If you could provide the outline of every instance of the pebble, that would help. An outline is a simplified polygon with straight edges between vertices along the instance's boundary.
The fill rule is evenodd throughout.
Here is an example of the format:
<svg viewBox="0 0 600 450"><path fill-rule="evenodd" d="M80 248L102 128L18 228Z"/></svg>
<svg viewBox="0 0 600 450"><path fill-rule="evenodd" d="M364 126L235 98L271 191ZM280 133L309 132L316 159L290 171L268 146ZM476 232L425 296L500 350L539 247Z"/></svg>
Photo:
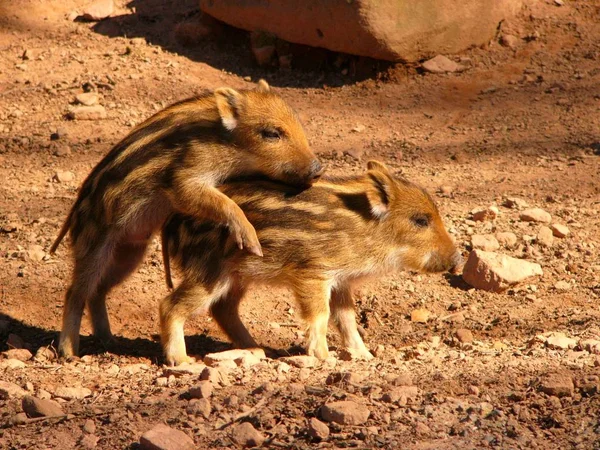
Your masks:
<svg viewBox="0 0 600 450"><path fill-rule="evenodd" d="M136 364L132 364L126 365L120 368L120 372L122 373L131 375L136 374L140 372L149 370L151 368L146 364L142 363L138 363Z"/></svg>
<svg viewBox="0 0 600 450"><path fill-rule="evenodd" d="M500 40L500 44L505 47L507 47L513 50L517 48L519 40L516 36L508 34L504 35L503 34Z"/></svg>
<svg viewBox="0 0 600 450"><path fill-rule="evenodd" d="M418 388L415 386L400 386L390 390L390 391L385 393L382 397L382 401L389 403L393 403L397 402L404 397L405 399L417 397L418 393Z"/></svg>
<svg viewBox="0 0 600 450"><path fill-rule="evenodd" d="M221 352L214 353L210 353L205 356L203 360L207 366L212 366L218 362L227 360L234 361L242 358L246 356L252 356L256 358L262 359L266 359L266 356L264 350L260 348L253 349L237 349L229 350Z"/></svg>
<svg viewBox="0 0 600 450"><path fill-rule="evenodd" d="M100 105L94 105L92 106L75 106L70 108L67 114L67 118L74 120L96 120L105 119L107 115L106 109Z"/></svg>
<svg viewBox="0 0 600 450"><path fill-rule="evenodd" d="M75 177L74 173L70 171L58 171L53 175L53 180L54 180L60 183L67 183L73 181Z"/></svg>
<svg viewBox="0 0 600 450"><path fill-rule="evenodd" d="M393 379L392 384L395 386L411 386L413 385L413 381L411 375L407 373L402 373Z"/></svg>
<svg viewBox="0 0 600 450"><path fill-rule="evenodd" d="M537 236L537 242L541 245L545 247L552 247L554 240L553 232L550 228L546 226L542 226L539 230Z"/></svg>
<svg viewBox="0 0 600 450"><path fill-rule="evenodd" d="M411 312L411 321L417 323L426 323L428 320L431 314L428 310L424 309L420 308L422 309L416 309Z"/></svg>
<svg viewBox="0 0 600 450"><path fill-rule="evenodd" d="M211 413L212 409L210 402L207 398L194 398L189 401L186 411L189 414L196 415L196 416L200 415L207 419L208 419Z"/></svg>
<svg viewBox="0 0 600 450"><path fill-rule="evenodd" d="M300 368L310 368L314 367L318 364L318 360L316 357L307 355L299 355L297 356L292 356L280 358L279 361L283 362L295 367Z"/></svg>
<svg viewBox="0 0 600 450"><path fill-rule="evenodd" d="M265 66L270 64L274 56L277 48L273 45L267 45L259 47L252 46L252 52L256 61L259 66Z"/></svg>
<svg viewBox="0 0 600 450"><path fill-rule="evenodd" d="M327 403L321 407L321 415L325 421L337 423L341 425L361 425L367 421L370 415L369 409L364 405L351 401L348 400L344 401L338 401Z"/></svg>
<svg viewBox="0 0 600 450"><path fill-rule="evenodd" d="M563 333L559 332L553 332L548 335L543 337L547 346L554 349L572 349L576 347L578 340L570 338Z"/></svg>
<svg viewBox="0 0 600 450"><path fill-rule="evenodd" d="M163 424L158 424L150 430L143 434L140 439L140 450L194 450L196 447L192 439L185 433L179 430L177 430Z"/></svg>
<svg viewBox="0 0 600 450"><path fill-rule="evenodd" d="M508 197L503 200L502 206L506 206L505 207L514 209L519 208L527 208L529 205L526 201L519 198L512 197Z"/></svg>
<svg viewBox="0 0 600 450"><path fill-rule="evenodd" d="M71 148L67 145L60 145L54 150L53 155L59 157L63 157L70 156L72 152L71 153Z"/></svg>
<svg viewBox="0 0 600 450"><path fill-rule="evenodd" d="M54 396L60 398L67 400L79 400L88 397L92 395L92 391L90 389L82 387L72 387L58 386L54 392Z"/></svg>
<svg viewBox="0 0 600 450"><path fill-rule="evenodd" d="M543 272L539 264L518 259L505 255L479 250L473 250L469 255L466 263L463 268L463 279L470 285L478 289L494 292L502 292L510 286L522 281L533 276L542 275Z"/></svg>
<svg viewBox="0 0 600 450"><path fill-rule="evenodd" d="M5 369L21 369L27 367L27 366L24 362L17 359L11 358L9 359L1 360L0 363L0 368Z"/></svg>
<svg viewBox="0 0 600 450"><path fill-rule="evenodd" d="M189 393L190 397L198 399L203 398L208 398L212 395L213 389L212 383L207 380L203 380L197 385L189 389Z"/></svg>
<svg viewBox="0 0 600 450"><path fill-rule="evenodd" d="M541 380L540 387L541 391L549 395L557 397L565 397L572 396L574 392L574 386L573 381L570 375L566 374L555 373L547 375L545 378Z"/></svg>
<svg viewBox="0 0 600 450"><path fill-rule="evenodd" d="M261 446L265 439L264 435L254 428L252 424L248 422L244 422L237 425L233 428L232 434L232 438L235 443L244 447L256 447Z"/></svg>
<svg viewBox="0 0 600 450"><path fill-rule="evenodd" d="M86 7L83 11L82 15L84 19L91 21L99 21L108 17L114 12L114 5L113 0L98 0Z"/></svg>
<svg viewBox="0 0 600 450"><path fill-rule="evenodd" d="M590 339L586 339L588 340L584 340L580 341L579 346L583 349L587 351L592 354L600 355L600 340Z"/></svg>
<svg viewBox="0 0 600 450"><path fill-rule="evenodd" d="M534 209L529 209L521 212L520 217L521 221L531 222L550 223L551 221L551 215L543 209L539 208L532 208Z"/></svg>
<svg viewBox="0 0 600 450"><path fill-rule="evenodd" d="M200 380L206 380L210 381L213 385L219 385L226 386L230 384L226 376L220 369L212 367L206 367L205 365L204 369L200 375Z"/></svg>
<svg viewBox="0 0 600 450"><path fill-rule="evenodd" d="M567 237L570 233L569 229L566 225L558 224L555 223L550 226L550 230L551 229L554 236L559 238L563 238Z"/></svg>
<svg viewBox="0 0 600 450"><path fill-rule="evenodd" d="M51 417L65 415L61 407L57 402L50 400L44 400L28 395L22 398L22 408L28 417Z"/></svg>
<svg viewBox="0 0 600 450"><path fill-rule="evenodd" d="M349 384L358 385L364 380L365 376L352 372L333 372L328 375L326 379L326 385L342 384L344 383Z"/></svg>
<svg viewBox="0 0 600 450"><path fill-rule="evenodd" d="M12 398L21 398L26 395L27 395L27 391L26 391L19 386L13 383L1 380L0 381L0 400L6 400Z"/></svg>
<svg viewBox="0 0 600 450"><path fill-rule="evenodd" d="M9 358L16 359L22 361L26 361L30 360L33 356L31 352L27 349L23 348L14 348L16 349L11 349L1 353L5 356L5 357L11 359Z"/></svg>
<svg viewBox="0 0 600 450"><path fill-rule="evenodd" d="M499 244L500 244L507 248L514 248L517 243L517 237L514 233L510 232L500 232L496 234L496 238Z"/></svg>
<svg viewBox="0 0 600 450"><path fill-rule="evenodd" d="M494 251L500 248L500 245L497 239L492 235L488 234L484 235L475 234L471 236L471 244L474 249L478 249L490 252Z"/></svg>
<svg viewBox="0 0 600 450"><path fill-rule="evenodd" d="M20 425L25 424L29 422L29 420L26 413L17 413L12 419L11 417L10 423L16 425Z"/></svg>
<svg viewBox="0 0 600 450"><path fill-rule="evenodd" d="M89 419L84 423L83 428L84 433L90 434L94 434L96 430L96 426L95 422L91 419Z"/></svg>
<svg viewBox="0 0 600 450"><path fill-rule="evenodd" d="M328 425L314 417L309 420L308 427L308 435L313 439L325 440L329 437L330 431Z"/></svg>
<svg viewBox="0 0 600 450"><path fill-rule="evenodd" d="M443 185L439 187L438 192L444 196L450 196L453 192L454 190L452 186L448 185Z"/></svg>
<svg viewBox="0 0 600 450"><path fill-rule="evenodd" d="M207 368L205 364L199 363L184 363L177 366L169 367L165 369L163 375L167 376L172 375L176 376L189 375L200 375Z"/></svg>
<svg viewBox="0 0 600 450"><path fill-rule="evenodd" d="M496 219L499 213L498 207L494 206L489 206L491 207L476 210L472 212L472 220L477 221L487 221Z"/></svg>
<svg viewBox="0 0 600 450"><path fill-rule="evenodd" d="M87 106L92 106L97 104L98 102L98 94L94 92L85 92L87 93L83 93L77 94L75 98L78 103Z"/></svg>
<svg viewBox="0 0 600 450"><path fill-rule="evenodd" d="M565 292L571 290L572 286L569 282L562 280L554 284L554 289L560 292Z"/></svg>
<svg viewBox="0 0 600 450"><path fill-rule="evenodd" d="M455 333L456 337L460 343L472 343L474 339L473 334L471 330L462 328L463 329L458 329Z"/></svg>
<svg viewBox="0 0 600 450"><path fill-rule="evenodd" d="M464 70L464 66L458 64L446 57L442 55L438 55L433 58L423 63L421 67L427 72L439 74L442 73L448 73L459 72Z"/></svg>

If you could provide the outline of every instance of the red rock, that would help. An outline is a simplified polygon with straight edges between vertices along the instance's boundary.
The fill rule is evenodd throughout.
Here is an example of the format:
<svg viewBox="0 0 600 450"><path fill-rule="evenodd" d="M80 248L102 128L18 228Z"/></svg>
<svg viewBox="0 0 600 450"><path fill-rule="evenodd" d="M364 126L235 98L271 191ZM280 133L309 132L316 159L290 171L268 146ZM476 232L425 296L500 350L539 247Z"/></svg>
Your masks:
<svg viewBox="0 0 600 450"><path fill-rule="evenodd" d="M496 234L496 238L499 243L507 248L513 248L517 243L517 237L514 233L510 232L500 232Z"/></svg>
<svg viewBox="0 0 600 450"><path fill-rule="evenodd" d="M71 107L68 112L67 117L73 120L95 120L104 119L108 116L104 107L100 105L94 105L92 106L79 106Z"/></svg>
<svg viewBox="0 0 600 450"><path fill-rule="evenodd" d="M21 398L27 395L27 391L26 391L19 386L13 383L5 381L0 380L0 400L7 400L11 398Z"/></svg>
<svg viewBox="0 0 600 450"><path fill-rule="evenodd" d="M570 375L557 373L548 375L541 381L540 386L541 391L549 395L557 397L563 397L572 396L574 392L574 386L573 381Z"/></svg>
<svg viewBox="0 0 600 450"><path fill-rule="evenodd" d="M570 231L568 227L564 225L558 224L552 224L550 227L554 236L559 238L563 238L567 237L570 233Z"/></svg>
<svg viewBox="0 0 600 450"><path fill-rule="evenodd" d="M189 393L190 397L198 399L201 398L208 398L212 395L213 389L212 383L207 380L203 380L197 385L189 389Z"/></svg>
<svg viewBox="0 0 600 450"><path fill-rule="evenodd" d="M236 27L251 31L261 31L271 33L279 38L289 42L324 48L338 52L394 61L416 61L440 53L452 54L473 46L485 44L494 36L501 21L517 13L522 4L522 0L499 0L492 2L458 2L451 0L434 0L382 2L377 0L363 0L311 1L283 0L268 3L263 0L250 0L231 2L208 0L200 0L200 7L203 11L220 20Z"/></svg>
<svg viewBox="0 0 600 450"><path fill-rule="evenodd" d="M370 415L369 409L364 405L351 401L338 401L325 404L321 408L321 415L325 421L337 423L343 425L360 425L366 422Z"/></svg>
<svg viewBox="0 0 600 450"><path fill-rule="evenodd" d="M244 422L236 426L235 426L232 432L232 437L233 441L240 445L244 447L255 447L260 446L264 442L265 438L260 432L256 430L252 424L248 422Z"/></svg>
<svg viewBox="0 0 600 450"><path fill-rule="evenodd" d="M463 279L472 286L478 289L495 292L501 292L510 286L536 275L542 275L543 272L539 264L529 262L504 255L478 250L473 250L469 255L468 259L463 269Z"/></svg>
<svg viewBox="0 0 600 450"><path fill-rule="evenodd" d="M114 5L113 0L98 0L93 3L87 6L84 10L82 15L84 19L92 21L98 21L108 17L114 12Z"/></svg>
<svg viewBox="0 0 600 450"><path fill-rule="evenodd" d="M22 398L22 406L23 410L27 415L29 417L49 417L60 416L64 414L61 407L57 402L50 400L44 400L28 395Z"/></svg>
<svg viewBox="0 0 600 450"><path fill-rule="evenodd" d="M300 355L296 356L292 356L280 358L279 361L283 362L295 367L300 368L311 368L316 366L319 361L316 357L307 355Z"/></svg>
<svg viewBox="0 0 600 450"><path fill-rule="evenodd" d="M11 349L1 353L5 356L5 357L11 359L9 358L16 359L22 361L26 361L30 360L33 356L31 352L28 350L23 348L19 348L17 349Z"/></svg>
<svg viewBox="0 0 600 450"><path fill-rule="evenodd" d="M478 249L490 252L494 251L499 249L500 245L497 239L492 235L488 234L484 235L475 234L471 236L471 244L474 249Z"/></svg>
<svg viewBox="0 0 600 450"><path fill-rule="evenodd" d="M204 358L204 363L209 366L212 366L218 362L226 360L234 361L239 359L245 356L252 356L257 357L261 359L265 359L266 357L264 350L259 348L253 349L236 349L220 352L207 354Z"/></svg>
<svg viewBox="0 0 600 450"><path fill-rule="evenodd" d="M192 439L185 433L162 424L158 424L150 430L143 434L140 440L140 450L194 450L196 447Z"/></svg>
<svg viewBox="0 0 600 450"><path fill-rule="evenodd" d="M450 73L464 71L464 67L458 64L453 61L442 55L437 55L437 56L427 61L422 64L422 68L427 72L439 74L440 73Z"/></svg>
<svg viewBox="0 0 600 450"><path fill-rule="evenodd" d="M462 328L464 329L458 329L456 332L456 337L460 343L469 343L473 342L474 336L473 338L473 334L470 329L466 329Z"/></svg>
<svg viewBox="0 0 600 450"><path fill-rule="evenodd" d="M551 215L543 209L539 208L533 208L521 212L520 216L520 220L529 222L533 222L550 223L551 221Z"/></svg>
<svg viewBox="0 0 600 450"><path fill-rule="evenodd" d="M329 427L327 425L314 417L309 420L308 431L309 436L314 439L324 440L328 438L330 433Z"/></svg>
<svg viewBox="0 0 600 450"><path fill-rule="evenodd" d="M552 230L548 227L547 226L543 226L539 229L536 240L539 244L545 247L550 247L553 245L554 239Z"/></svg>

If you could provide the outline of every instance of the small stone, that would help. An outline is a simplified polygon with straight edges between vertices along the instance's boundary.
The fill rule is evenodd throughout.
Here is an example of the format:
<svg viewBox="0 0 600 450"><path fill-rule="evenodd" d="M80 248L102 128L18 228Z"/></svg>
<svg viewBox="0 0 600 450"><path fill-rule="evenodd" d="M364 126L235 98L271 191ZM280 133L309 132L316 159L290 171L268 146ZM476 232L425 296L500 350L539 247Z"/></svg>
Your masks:
<svg viewBox="0 0 600 450"><path fill-rule="evenodd" d="M40 347L37 351L35 355L35 359L36 361L45 362L54 361L52 360L56 359L56 355L54 351L53 351L48 347Z"/></svg>
<svg viewBox="0 0 600 450"><path fill-rule="evenodd" d="M470 254L464 267L462 276L465 281L475 288L493 292L501 292L505 290L509 287L533 276L542 275L543 273L540 265L508 256L479 250L473 250Z"/></svg>
<svg viewBox="0 0 600 450"><path fill-rule="evenodd" d="M553 332L546 336L545 339L546 344L549 348L558 349L571 349L577 347L577 340L570 338L563 333L559 332Z"/></svg>
<svg viewBox="0 0 600 450"><path fill-rule="evenodd" d="M416 309L411 312L411 321L417 323L426 323L428 320L431 314L428 310L424 309Z"/></svg>
<svg viewBox="0 0 600 450"><path fill-rule="evenodd" d="M499 244L504 246L505 247L510 249L515 247L517 243L517 237L514 233L510 232L500 232L496 234L496 238Z"/></svg>
<svg viewBox="0 0 600 450"><path fill-rule="evenodd" d="M532 208L534 209L529 209L521 212L520 217L521 221L531 222L550 223L551 221L551 215L543 209L539 208Z"/></svg>
<svg viewBox="0 0 600 450"><path fill-rule="evenodd" d="M96 430L96 426L95 422L91 419L89 419L84 423L83 428L84 433L90 434L94 434Z"/></svg>
<svg viewBox="0 0 600 450"><path fill-rule="evenodd" d="M59 157L63 157L70 156L72 152L71 151L70 147L67 145L60 145L54 150L53 155Z"/></svg>
<svg viewBox="0 0 600 450"><path fill-rule="evenodd" d="M350 130L355 133L360 133L364 131L365 130L365 126L360 124Z"/></svg>
<svg viewBox="0 0 600 450"><path fill-rule="evenodd" d="M493 343L493 347L495 350L499 350L502 351L508 349L508 345L500 341L496 341Z"/></svg>
<svg viewBox="0 0 600 450"><path fill-rule="evenodd" d="M7 369L21 369L27 367L27 366L24 362L17 359L11 358L10 359L0 360L0 368Z"/></svg>
<svg viewBox="0 0 600 450"><path fill-rule="evenodd" d="M552 224L550 227L554 236L559 238L563 238L567 237L570 233L570 231L568 227L564 225L558 224Z"/></svg>
<svg viewBox="0 0 600 450"><path fill-rule="evenodd" d="M600 340L591 339L587 339L580 342L579 345L582 349L587 351L592 354L599 355L600 355Z"/></svg>
<svg viewBox="0 0 600 450"><path fill-rule="evenodd" d="M475 396L479 396L480 394L480 390L477 386L473 385L470 385L468 388L469 395L470 394Z"/></svg>
<svg viewBox="0 0 600 450"><path fill-rule="evenodd" d="M455 334L459 342L464 343L472 343L474 338L472 333L471 330L462 328L463 329L458 329Z"/></svg>
<svg viewBox="0 0 600 450"><path fill-rule="evenodd" d="M472 212L472 219L475 221L487 221L496 219L499 213L498 207L494 206L489 206L491 207L476 210Z"/></svg>
<svg viewBox="0 0 600 450"><path fill-rule="evenodd" d="M66 400L79 400L88 397L92 395L92 391L90 389L81 387L70 387L60 386L55 389L54 394L55 397L62 398Z"/></svg>
<svg viewBox="0 0 600 450"><path fill-rule="evenodd" d="M85 449L95 449L99 440L99 437L93 434L86 434L85 433L79 442L80 448Z"/></svg>
<svg viewBox="0 0 600 450"><path fill-rule="evenodd" d="M29 422L29 420L26 413L18 413L13 417L11 418L10 423L14 425L21 425L25 424Z"/></svg>
<svg viewBox="0 0 600 450"><path fill-rule="evenodd" d="M150 430L143 434L140 440L140 450L194 450L196 447L192 439L185 433L179 430L174 429L163 424L158 424Z"/></svg>
<svg viewBox="0 0 600 450"><path fill-rule="evenodd" d="M247 422L243 422L233 428L232 434L232 438L235 443L244 447L256 447L261 446L265 439L262 433L255 429L251 423Z"/></svg>
<svg viewBox="0 0 600 450"><path fill-rule="evenodd" d="M438 192L444 196L450 196L453 192L454 190L452 186L447 185L443 185L439 187Z"/></svg>
<svg viewBox="0 0 600 450"><path fill-rule="evenodd" d="M542 226L539 230L537 236L537 242L541 245L545 247L550 247L553 245L554 239L552 230L548 227L546 226Z"/></svg>
<svg viewBox="0 0 600 450"><path fill-rule="evenodd" d="M411 375L407 373L402 373L393 379L392 384L395 386L411 386L413 385L413 381Z"/></svg>
<svg viewBox="0 0 600 450"><path fill-rule="evenodd" d="M138 363L136 364L132 364L126 365L120 368L120 372L124 374L128 374L131 375L139 373L143 371L147 371L150 367L146 364L142 363Z"/></svg>
<svg viewBox="0 0 600 450"><path fill-rule="evenodd" d="M107 116L106 110L103 106L99 105L95 105L91 106L75 106L70 108L67 114L67 118L74 120L96 120L105 119Z"/></svg>
<svg viewBox="0 0 600 450"><path fill-rule="evenodd" d="M91 21L99 21L108 17L114 12L114 5L113 0L98 0L93 3L87 6L84 10L82 15L84 19Z"/></svg>
<svg viewBox="0 0 600 450"><path fill-rule="evenodd" d="M28 417L51 417L64 415L63 410L57 402L50 400L44 400L28 395L22 398L22 408Z"/></svg>
<svg viewBox="0 0 600 450"><path fill-rule="evenodd" d="M28 256L30 260L37 262L42 261L44 257L46 254L42 246L35 244L30 246L29 247L27 253Z"/></svg>
<svg viewBox="0 0 600 450"><path fill-rule="evenodd" d="M562 0L554 0L554 4L558 6L564 6L564 1Z"/></svg>
<svg viewBox="0 0 600 450"><path fill-rule="evenodd" d="M166 377L157 377L155 381L155 385L159 387L167 387L169 383L168 378Z"/></svg>
<svg viewBox="0 0 600 450"><path fill-rule="evenodd" d="M173 375L177 377L184 375L197 375L202 374L205 369L207 368L205 364L201 363L184 363L176 366L165 368L163 375L168 376Z"/></svg>
<svg viewBox="0 0 600 450"><path fill-rule="evenodd" d="M353 372L333 372L327 376L326 381L326 385L345 384L343 383L358 385L364 380L364 376Z"/></svg>
<svg viewBox="0 0 600 450"><path fill-rule="evenodd" d="M189 393L190 397L198 399L201 398L208 398L212 395L213 389L212 383L207 380L203 380L197 385L189 389Z"/></svg>
<svg viewBox="0 0 600 450"><path fill-rule="evenodd" d="M266 357L264 350L259 348L253 349L236 349L215 353L211 353L206 355L203 360L207 366L212 366L218 362L227 360L234 361L241 358L245 356L252 356L256 357L260 359L265 359Z"/></svg>
<svg viewBox="0 0 600 450"><path fill-rule="evenodd" d="M13 398L21 398L27 395L27 391L26 391L19 386L13 383L5 381L0 380L0 400L7 400Z"/></svg>
<svg viewBox="0 0 600 450"><path fill-rule="evenodd" d="M328 422L334 422L343 425L361 425L367 421L370 415L369 409L364 405L351 401L334 401L336 402L327 403L321 407L321 414L324 420Z"/></svg>
<svg viewBox="0 0 600 450"><path fill-rule="evenodd" d="M19 349L11 349L1 353L5 356L5 357L11 359L9 358L16 359L22 361L26 361L30 360L33 356L31 352L27 349L21 348L17 348Z"/></svg>
<svg viewBox="0 0 600 450"><path fill-rule="evenodd" d="M309 420L308 429L308 435L313 439L324 440L328 438L330 433L329 427L323 422L314 417Z"/></svg>
<svg viewBox="0 0 600 450"><path fill-rule="evenodd" d="M418 393L418 388L415 386L402 386L392 389L386 393L382 397L382 401L389 403L394 403L399 401L400 399L405 398L405 399L417 397Z"/></svg>
<svg viewBox="0 0 600 450"><path fill-rule="evenodd" d="M220 369L212 367L206 367L206 365L204 369L200 375L200 380L207 380L211 382L213 386L218 385L226 386L230 384L228 380L226 375Z"/></svg>
<svg viewBox="0 0 600 450"><path fill-rule="evenodd" d="M364 152L364 150L360 148L354 147L344 150L343 154L349 156L358 161L362 159Z"/></svg>
<svg viewBox="0 0 600 450"><path fill-rule="evenodd" d="M279 361L283 362L295 367L300 368L311 368L316 366L319 360L316 357L307 355L300 355L296 356L292 356L280 358Z"/></svg>
<svg viewBox="0 0 600 450"><path fill-rule="evenodd" d="M58 171L54 174L53 179L56 181L60 183L67 183L73 181L75 177L74 173L70 171Z"/></svg>
<svg viewBox="0 0 600 450"><path fill-rule="evenodd" d="M505 47L507 47L513 50L515 50L518 46L519 39L515 36L513 35L507 34L502 36L500 40L500 44Z"/></svg>
<svg viewBox="0 0 600 450"><path fill-rule="evenodd" d="M502 205L508 208L517 209L526 208L529 206L527 202L526 201L519 198L511 197L506 197L503 202Z"/></svg>
<svg viewBox="0 0 600 450"><path fill-rule="evenodd" d="M85 92L87 93L83 93L77 94L75 98L77 102L83 105L88 106L96 105L98 102L98 94L94 92Z"/></svg>
<svg viewBox="0 0 600 450"><path fill-rule="evenodd" d="M497 239L493 235L489 234L483 235L475 234L471 236L471 244L474 249L478 249L490 252L494 251L499 249L500 245Z"/></svg>
<svg viewBox="0 0 600 450"><path fill-rule="evenodd" d="M190 400L186 409L186 413L198 416L199 415L203 416L206 419L208 419L211 413L212 409L210 402L207 398L195 398Z"/></svg>
<svg viewBox="0 0 600 450"><path fill-rule="evenodd" d="M565 292L571 290L572 286L569 282L562 280L560 281L559 281L554 285L554 289L560 292Z"/></svg>
<svg viewBox="0 0 600 450"><path fill-rule="evenodd" d="M240 367L245 368L249 368L258 364L261 362L261 359L253 354L249 354L238 358L233 361Z"/></svg>
<svg viewBox="0 0 600 450"><path fill-rule="evenodd" d="M433 58L429 60L422 64L422 68L427 72L439 74L442 73L449 73L458 72L464 70L464 66L462 66L442 55L438 55Z"/></svg>
<svg viewBox="0 0 600 450"><path fill-rule="evenodd" d="M574 386L573 381L570 375L566 374L554 373L556 374L549 374L541 381L540 386L541 391L549 395L557 397L563 397L572 396L574 392Z"/></svg>

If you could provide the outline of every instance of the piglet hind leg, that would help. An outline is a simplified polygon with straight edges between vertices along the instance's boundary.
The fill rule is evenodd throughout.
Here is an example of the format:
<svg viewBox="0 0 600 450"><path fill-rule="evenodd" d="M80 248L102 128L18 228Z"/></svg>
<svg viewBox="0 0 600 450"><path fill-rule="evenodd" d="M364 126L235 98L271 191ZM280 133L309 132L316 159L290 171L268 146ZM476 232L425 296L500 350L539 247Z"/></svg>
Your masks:
<svg viewBox="0 0 600 450"><path fill-rule="evenodd" d="M72 284L67 291L64 304L62 326L59 342L58 349L60 355L67 358L78 355L79 351L80 333L81 322L84 308L92 299L97 294L107 263L112 256L112 245L108 239L91 246L85 247L79 243L75 244L74 252L75 258Z"/></svg>
<svg viewBox="0 0 600 450"><path fill-rule="evenodd" d="M112 335L106 305L106 297L110 290L122 282L138 267L144 256L147 246L147 241L133 243L125 242L118 244L113 252L110 264L107 268L96 293L88 301L88 307L90 314L94 336L104 343L109 343L112 339Z"/></svg>
<svg viewBox="0 0 600 450"><path fill-rule="evenodd" d="M343 285L332 289L331 296L331 307L332 321L338 330L341 336L343 345L354 357L361 359L370 360L373 356L365 345L357 329L353 298L350 287Z"/></svg>
<svg viewBox="0 0 600 450"><path fill-rule="evenodd" d="M330 298L330 290L328 282L321 280L312 280L299 283L294 289L297 301L299 305L302 317L307 322L307 351L308 355L317 357L319 359L323 360L329 357L329 353L327 341L327 331L330 312L329 302Z"/></svg>
<svg viewBox="0 0 600 450"><path fill-rule="evenodd" d="M255 348L259 346L249 332L241 320L239 313L239 306L245 293L246 289L237 283L234 282L227 293L210 305L210 313L220 327L227 335L234 345L240 348Z"/></svg>

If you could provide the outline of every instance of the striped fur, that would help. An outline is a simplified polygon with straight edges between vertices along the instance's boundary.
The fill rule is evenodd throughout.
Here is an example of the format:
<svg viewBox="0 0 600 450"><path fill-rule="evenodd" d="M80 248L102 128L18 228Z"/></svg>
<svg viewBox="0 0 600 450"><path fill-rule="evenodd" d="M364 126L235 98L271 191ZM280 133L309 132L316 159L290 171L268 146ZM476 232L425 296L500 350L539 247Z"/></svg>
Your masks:
<svg viewBox="0 0 600 450"><path fill-rule="evenodd" d="M55 251L63 237L70 232L75 262L72 284L66 295L59 351L64 356L77 355L80 324L84 306L88 305L95 335L108 340L111 335L105 303L106 296L111 288L125 279L141 261L150 238L173 212L184 213L202 220L210 220L227 227L238 247L258 255L263 253L254 229L239 207L215 187L229 179L242 176L261 175L287 184L304 186L320 175L322 168L310 148L301 125L292 109L262 81L255 91L241 91L225 88L177 103L161 111L138 126L106 155L87 177L51 251Z"/></svg>
<svg viewBox="0 0 600 450"><path fill-rule="evenodd" d="M237 307L246 289L253 283L289 286L295 294L303 316L308 323L308 353L321 358L327 357L326 326L330 316L341 333L344 345L360 357L371 358L356 329L351 290L360 280L405 268L430 272L449 270L459 263L460 256L445 229L433 200L424 190L407 181L396 178L381 163L369 162L369 172L361 176L344 179L321 179L309 189L299 192L284 186L265 182L227 183L219 188L238 204L255 227L263 247L264 258L257 258L239 251L225 229L220 225L196 220L186 215L174 215L163 228L163 246L181 272L184 281L161 304L161 331L166 358L169 363L178 364L187 360L182 328L186 318L196 310L208 310L236 345L250 347L257 345L239 319ZM429 221L422 227L421 219Z"/></svg>

